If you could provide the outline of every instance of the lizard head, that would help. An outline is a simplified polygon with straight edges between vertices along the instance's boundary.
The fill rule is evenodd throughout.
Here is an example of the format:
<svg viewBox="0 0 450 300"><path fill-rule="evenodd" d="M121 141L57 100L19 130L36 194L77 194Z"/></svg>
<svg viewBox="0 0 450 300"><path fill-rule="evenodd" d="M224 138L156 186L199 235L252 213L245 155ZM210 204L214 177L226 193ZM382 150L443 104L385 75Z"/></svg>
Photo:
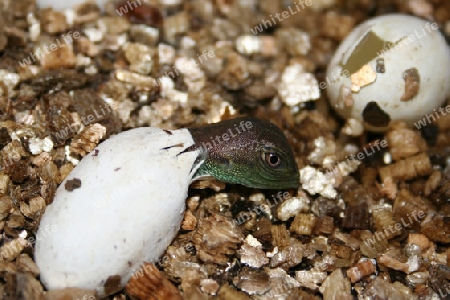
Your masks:
<svg viewBox="0 0 450 300"><path fill-rule="evenodd" d="M194 180L204 176L212 176L219 180L230 183L241 184L252 188L269 189L280 189L297 188L299 184L299 173L293 152L283 132L275 125L267 121L249 117L241 117L201 127L189 129L197 147L202 147L202 163L194 176Z"/></svg>

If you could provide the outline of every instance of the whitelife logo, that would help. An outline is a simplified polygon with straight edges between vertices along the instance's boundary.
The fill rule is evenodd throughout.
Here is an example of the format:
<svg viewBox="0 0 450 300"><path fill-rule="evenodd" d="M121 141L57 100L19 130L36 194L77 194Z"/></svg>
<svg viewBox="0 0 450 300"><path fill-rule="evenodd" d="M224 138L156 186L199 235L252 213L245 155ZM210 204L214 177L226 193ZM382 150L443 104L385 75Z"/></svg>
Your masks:
<svg viewBox="0 0 450 300"><path fill-rule="evenodd" d="M31 52L30 55L21 61L18 62L21 67L25 67L27 65L31 65L31 64L36 62L36 57L40 60L43 54L43 53L48 54L57 50L67 45L72 43L74 39L77 39L81 37L80 33L77 31L73 32L69 31L70 32L66 35L63 34L62 37L63 42L61 42L59 38L55 40L57 41L56 42L49 45L50 46L46 45L42 47L38 47L36 51L35 52Z"/></svg>
<svg viewBox="0 0 450 300"><path fill-rule="evenodd" d="M122 16L130 11L131 11L140 6L143 5L140 0L135 0L137 1L127 1L127 4L122 6L115 10L118 15L121 16ZM146 3L150 1L148 0L143 0L142 2Z"/></svg>
<svg viewBox="0 0 450 300"><path fill-rule="evenodd" d="M295 7L295 11L291 6L288 6L288 10L286 10L281 13L276 13L275 16L271 15L270 16L270 20L262 20L260 24L251 29L250 29L254 35L258 35L258 34L263 32L263 25L265 29L267 29L277 24L277 22L275 18L280 22L290 17L291 16L296 14L306 7L308 7L312 5L312 0L301 0L297 2L294 2Z"/></svg>

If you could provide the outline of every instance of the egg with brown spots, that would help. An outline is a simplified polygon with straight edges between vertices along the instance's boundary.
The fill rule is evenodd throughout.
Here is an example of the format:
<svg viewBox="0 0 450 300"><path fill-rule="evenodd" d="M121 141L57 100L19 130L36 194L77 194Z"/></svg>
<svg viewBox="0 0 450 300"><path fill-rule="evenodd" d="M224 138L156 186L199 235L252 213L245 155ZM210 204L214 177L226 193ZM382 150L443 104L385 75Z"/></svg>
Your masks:
<svg viewBox="0 0 450 300"><path fill-rule="evenodd" d="M447 44L436 23L405 15L393 14L373 18L357 26L344 40L338 48L328 66L326 81L321 84L326 84L327 91L331 105L346 120L362 123L367 130L376 131L384 131L392 121L401 120L412 126L420 127L428 124L432 118L423 119L426 115L439 113L438 109L450 94L450 48ZM360 130L349 130L349 135L358 135L362 133L362 126L354 126Z"/></svg>

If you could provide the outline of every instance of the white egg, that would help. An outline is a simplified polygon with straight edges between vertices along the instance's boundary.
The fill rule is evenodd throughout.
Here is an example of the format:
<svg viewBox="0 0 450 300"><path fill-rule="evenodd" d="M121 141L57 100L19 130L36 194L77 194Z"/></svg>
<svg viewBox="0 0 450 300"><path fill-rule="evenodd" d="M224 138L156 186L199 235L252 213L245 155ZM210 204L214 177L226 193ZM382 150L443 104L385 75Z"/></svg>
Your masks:
<svg viewBox="0 0 450 300"><path fill-rule="evenodd" d="M327 88L329 99L333 108L345 119L363 122L367 130L377 131L385 130L392 120L402 120L411 126L426 114L432 113L434 109L440 106L450 94L450 48L447 44L444 37L439 31L437 24L410 16L394 14L374 18L363 23L355 28L344 40L336 51L328 66L326 81L322 82L320 88Z"/></svg>
<svg viewBox="0 0 450 300"><path fill-rule="evenodd" d="M189 184L198 166L196 160L200 150L180 153L195 142L187 129L169 131L156 128L138 128L118 134L103 142L80 162L58 188L53 203L48 206L41 222L35 250L35 260L41 272L41 280L48 289L75 287L97 290L101 296L105 294L104 285L111 276L120 275L120 286L126 284L133 272L137 270L144 261L150 262L155 261L161 256L178 231L182 218ZM65 188L66 183L75 179L81 180L81 186L70 191ZM43 235L40 231L50 227L54 229L52 233Z"/></svg>
<svg viewBox="0 0 450 300"><path fill-rule="evenodd" d="M38 7L43 8L51 7L55 10L60 11L67 9L69 9L75 6L86 2L85 0L67 0L63 1L45 0L37 0L36 2ZM103 6L110 0L95 0L95 1L99 6L101 8L105 7ZM145 0L142 1L143 4Z"/></svg>

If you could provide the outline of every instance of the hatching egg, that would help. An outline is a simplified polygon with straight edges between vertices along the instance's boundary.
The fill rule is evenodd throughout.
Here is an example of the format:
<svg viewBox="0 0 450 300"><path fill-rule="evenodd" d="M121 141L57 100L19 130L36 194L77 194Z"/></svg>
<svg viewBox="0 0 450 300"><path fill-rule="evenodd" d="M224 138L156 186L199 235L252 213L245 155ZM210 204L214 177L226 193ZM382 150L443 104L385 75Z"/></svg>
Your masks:
<svg viewBox="0 0 450 300"><path fill-rule="evenodd" d="M373 18L357 26L343 41L336 51L328 66L326 81L321 83L321 89L326 87L330 103L337 113L347 120L349 124L356 121L363 124L367 130L376 131L385 131L392 121L401 120L412 126L427 114L434 113L437 108L442 105L450 94L450 49L436 23L405 15L393 14Z"/></svg>
<svg viewBox="0 0 450 300"><path fill-rule="evenodd" d="M55 228L54 233L38 239L35 250L35 258L40 271L40 279L49 290L75 287L97 291L99 295L107 295L123 287L135 271L139 269L143 262L155 262L165 250L178 231L182 218L189 184L198 166L195 163L200 150L183 152L184 149L194 144L191 134L187 129L170 131L149 127L144 127L123 132L105 141L83 159L61 184L56 193L53 203L48 206L41 222L38 236L42 236L41 231L50 226Z"/></svg>

